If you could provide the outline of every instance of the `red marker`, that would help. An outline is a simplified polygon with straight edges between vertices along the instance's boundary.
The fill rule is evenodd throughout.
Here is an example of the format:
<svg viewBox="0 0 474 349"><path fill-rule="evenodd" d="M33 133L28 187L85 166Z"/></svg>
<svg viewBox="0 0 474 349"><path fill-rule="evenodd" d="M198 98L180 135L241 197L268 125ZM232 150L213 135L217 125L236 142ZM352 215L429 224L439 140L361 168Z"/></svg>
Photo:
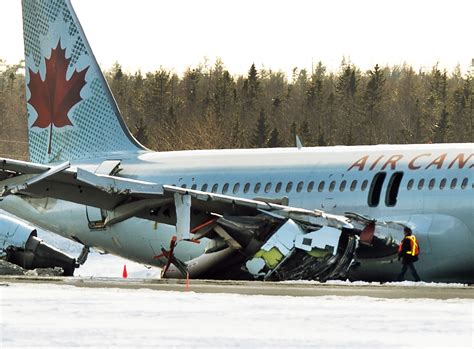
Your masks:
<svg viewBox="0 0 474 349"><path fill-rule="evenodd" d="M124 265L122 277L125 279L129 276L128 275L126 265Z"/></svg>

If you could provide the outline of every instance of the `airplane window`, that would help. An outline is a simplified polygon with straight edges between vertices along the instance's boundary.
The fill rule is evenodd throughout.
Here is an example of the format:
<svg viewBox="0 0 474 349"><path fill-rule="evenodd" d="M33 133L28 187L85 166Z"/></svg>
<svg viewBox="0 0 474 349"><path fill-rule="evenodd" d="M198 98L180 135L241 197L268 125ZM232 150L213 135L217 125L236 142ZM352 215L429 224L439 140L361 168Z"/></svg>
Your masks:
<svg viewBox="0 0 474 349"><path fill-rule="evenodd" d="M271 182L268 182L265 187L265 193L267 193L271 190L272 184Z"/></svg>
<svg viewBox="0 0 474 349"><path fill-rule="evenodd" d="M302 188L303 190L304 182L302 181L300 181L297 186L297 192L301 192Z"/></svg>
<svg viewBox="0 0 474 349"><path fill-rule="evenodd" d="M397 202L397 199L400 186L403 176L403 172L395 172L391 177L388 184L386 194L385 200L386 206L391 207L395 206Z"/></svg>
<svg viewBox="0 0 474 349"><path fill-rule="evenodd" d="M197 188L197 184L193 184L191 188L192 190L196 190Z"/></svg>
<svg viewBox="0 0 474 349"><path fill-rule="evenodd" d="M451 189L455 189L457 183L457 179L455 178L453 178L451 182L450 187Z"/></svg>
<svg viewBox="0 0 474 349"><path fill-rule="evenodd" d="M311 181L308 183L307 192L311 192L313 190L314 186L314 181Z"/></svg>
<svg viewBox="0 0 474 349"><path fill-rule="evenodd" d="M425 181L424 179L420 179L418 183L418 190L421 190L422 189L424 185L424 181Z"/></svg>
<svg viewBox="0 0 474 349"><path fill-rule="evenodd" d="M407 184L407 190L411 190L413 188L414 180L412 179L410 179Z"/></svg>
<svg viewBox="0 0 474 349"><path fill-rule="evenodd" d="M368 185L368 180L364 180L362 183L361 187L361 191L365 191Z"/></svg>
<svg viewBox="0 0 474 349"><path fill-rule="evenodd" d="M246 193L249 191L250 187L250 183L246 183L244 187L244 188L243 192Z"/></svg>
<svg viewBox="0 0 474 349"><path fill-rule="evenodd" d="M278 182L275 188L275 192L278 193L280 192L282 186L282 182Z"/></svg>
<svg viewBox="0 0 474 349"><path fill-rule="evenodd" d="M227 193L229 186L229 184L227 183L225 183L222 190L222 193L225 194Z"/></svg>
<svg viewBox="0 0 474 349"><path fill-rule="evenodd" d="M329 190L329 192L332 192L334 190L336 183L337 182L333 181L330 183Z"/></svg>
<svg viewBox="0 0 474 349"><path fill-rule="evenodd" d="M318 192L322 192L324 190L325 182L323 181L321 181L318 187Z"/></svg>
<svg viewBox="0 0 474 349"><path fill-rule="evenodd" d="M257 184L256 182L254 189L254 193L258 193L260 189L261 185L262 184L258 182Z"/></svg>
<svg viewBox="0 0 474 349"><path fill-rule="evenodd" d="M181 188L185 188L188 186L186 184L182 184L181 187Z"/></svg>
<svg viewBox="0 0 474 349"><path fill-rule="evenodd" d="M208 188L208 184L203 184L201 190L201 191L206 192Z"/></svg>
<svg viewBox="0 0 474 349"><path fill-rule="evenodd" d="M468 182L468 178L467 177L463 179L461 186L462 189L465 189L467 186Z"/></svg>
<svg viewBox="0 0 474 349"><path fill-rule="evenodd" d="M350 191L354 191L356 188L357 184L357 180L353 180L350 187Z"/></svg>
<svg viewBox="0 0 474 349"><path fill-rule="evenodd" d="M218 189L218 184L216 184L218 183L214 184L211 191L213 192L211 193L216 193Z"/></svg>
<svg viewBox="0 0 474 349"><path fill-rule="evenodd" d="M436 179L432 178L429 183L428 186L429 190L432 190L434 188L435 184L435 180Z"/></svg>
<svg viewBox="0 0 474 349"><path fill-rule="evenodd" d="M439 186L441 190L444 189L447 181L446 178L443 178L440 183L440 186Z"/></svg>
<svg viewBox="0 0 474 349"><path fill-rule="evenodd" d="M240 185L241 184L237 183L234 185L233 192L235 194L239 191Z"/></svg>
<svg viewBox="0 0 474 349"><path fill-rule="evenodd" d="M340 185L339 189L342 193L344 191L346 186L347 182L346 180L343 180Z"/></svg>
<svg viewBox="0 0 474 349"><path fill-rule="evenodd" d="M286 192L289 193L291 191L293 184L292 182L288 182L287 186L286 187Z"/></svg>

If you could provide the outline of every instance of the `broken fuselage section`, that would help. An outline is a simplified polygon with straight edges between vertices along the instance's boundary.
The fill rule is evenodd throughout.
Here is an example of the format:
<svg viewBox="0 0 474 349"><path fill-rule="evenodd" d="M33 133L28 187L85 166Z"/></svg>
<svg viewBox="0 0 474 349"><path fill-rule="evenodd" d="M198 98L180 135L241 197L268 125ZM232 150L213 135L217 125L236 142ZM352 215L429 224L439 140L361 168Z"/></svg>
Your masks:
<svg viewBox="0 0 474 349"><path fill-rule="evenodd" d="M288 280L315 280L322 281L339 279L343 280L350 279L353 272L359 272L368 258L373 263L379 261L383 264L387 259L392 260L397 258L399 244L403 237L403 226L396 223L377 222L354 214L346 214L347 224L318 225L291 218L283 218L263 213L255 216L227 216L217 217L200 231L195 232L195 238L206 237L210 239L205 254L186 263L190 278L211 279L235 279L281 281ZM170 278L181 278L187 276L172 264L163 277Z"/></svg>

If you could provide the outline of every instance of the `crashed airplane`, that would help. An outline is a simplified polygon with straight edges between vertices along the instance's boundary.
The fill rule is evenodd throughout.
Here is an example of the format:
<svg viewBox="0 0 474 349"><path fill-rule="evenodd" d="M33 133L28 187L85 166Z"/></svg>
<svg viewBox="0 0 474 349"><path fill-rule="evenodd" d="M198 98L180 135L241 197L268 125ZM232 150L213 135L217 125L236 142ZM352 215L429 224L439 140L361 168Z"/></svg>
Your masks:
<svg viewBox="0 0 474 349"><path fill-rule="evenodd" d="M129 132L83 32L69 0L23 0L26 77L26 104L28 113L30 162L0 158L0 208L34 224L83 244L84 256L91 247L148 265L163 268L163 277L190 278L281 280L308 279L319 280L340 279L394 281L400 269L396 257L405 226L411 227L417 236L421 247L418 271L423 281L474 282L473 144L392 145L307 148L303 147L266 149L153 152L140 145Z"/></svg>

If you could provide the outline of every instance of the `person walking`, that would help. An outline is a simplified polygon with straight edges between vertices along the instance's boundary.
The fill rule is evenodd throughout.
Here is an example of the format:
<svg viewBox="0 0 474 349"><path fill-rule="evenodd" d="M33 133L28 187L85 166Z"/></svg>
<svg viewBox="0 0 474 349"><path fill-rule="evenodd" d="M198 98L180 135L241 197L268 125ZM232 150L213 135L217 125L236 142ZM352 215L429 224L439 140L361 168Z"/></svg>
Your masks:
<svg viewBox="0 0 474 349"><path fill-rule="evenodd" d="M404 280L405 273L409 268L416 282L421 280L414 266L414 264L418 259L419 252L420 250L418 242L412 231L409 227L404 227L404 233L405 237L400 244L399 248L398 261L402 260L402 268L401 272L398 276L397 280L400 281Z"/></svg>

